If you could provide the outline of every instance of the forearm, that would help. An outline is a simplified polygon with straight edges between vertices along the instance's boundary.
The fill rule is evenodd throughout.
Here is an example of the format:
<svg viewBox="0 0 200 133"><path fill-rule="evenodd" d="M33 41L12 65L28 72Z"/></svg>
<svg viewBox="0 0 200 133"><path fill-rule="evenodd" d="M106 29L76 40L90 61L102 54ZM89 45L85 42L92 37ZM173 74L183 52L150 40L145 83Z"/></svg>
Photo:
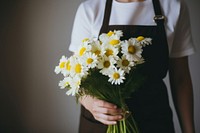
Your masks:
<svg viewBox="0 0 200 133"><path fill-rule="evenodd" d="M192 88L188 85L184 85L184 84L177 87L175 86L172 87L172 94L174 102L175 107L177 112L180 123L183 133L194 133L193 110L193 95Z"/></svg>
<svg viewBox="0 0 200 133"><path fill-rule="evenodd" d="M183 133L194 133L194 129L193 104L193 93L192 84L189 71L187 64L185 64L183 68L180 68L180 64L179 66L175 65L175 67L173 64L173 68L170 68L170 77L171 89L174 103L176 110L180 123Z"/></svg>

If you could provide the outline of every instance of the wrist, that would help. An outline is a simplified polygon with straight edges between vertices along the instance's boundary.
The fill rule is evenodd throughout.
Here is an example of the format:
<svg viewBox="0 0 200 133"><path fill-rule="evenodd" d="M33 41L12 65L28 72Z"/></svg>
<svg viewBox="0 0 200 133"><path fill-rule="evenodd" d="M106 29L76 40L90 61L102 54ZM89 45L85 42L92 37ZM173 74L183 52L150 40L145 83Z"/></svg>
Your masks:
<svg viewBox="0 0 200 133"><path fill-rule="evenodd" d="M85 94L84 96L82 96L78 99L80 104L85 107L85 101L87 97Z"/></svg>

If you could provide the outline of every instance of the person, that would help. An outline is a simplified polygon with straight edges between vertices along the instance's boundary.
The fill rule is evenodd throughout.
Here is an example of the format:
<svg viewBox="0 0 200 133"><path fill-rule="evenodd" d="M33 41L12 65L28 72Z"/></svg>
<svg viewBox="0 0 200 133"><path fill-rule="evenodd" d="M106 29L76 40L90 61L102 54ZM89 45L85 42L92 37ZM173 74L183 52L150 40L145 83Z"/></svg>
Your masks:
<svg viewBox="0 0 200 133"><path fill-rule="evenodd" d="M188 10L186 4L183 0L88 0L81 3L77 11L72 32L71 43L69 47L69 51L76 51L78 46L83 38L97 37L102 33L106 33L115 30L122 30L124 39L141 35L152 38L153 44L149 47L144 49L143 54L144 58L149 61L148 66L142 70L150 75L149 81L147 82L137 91L133 93L131 99L127 100L127 104L135 119L141 133L175 133L174 129L172 112L169 105L167 90L163 81L169 69L169 73L172 96L181 127L183 133L194 133L193 106L193 93L188 62L188 56L194 53L194 48L192 40ZM102 133L106 132L107 125L111 125L122 119L121 109L116 107L114 104L103 101L90 96L85 96L80 99L81 106L81 111L79 133Z"/></svg>

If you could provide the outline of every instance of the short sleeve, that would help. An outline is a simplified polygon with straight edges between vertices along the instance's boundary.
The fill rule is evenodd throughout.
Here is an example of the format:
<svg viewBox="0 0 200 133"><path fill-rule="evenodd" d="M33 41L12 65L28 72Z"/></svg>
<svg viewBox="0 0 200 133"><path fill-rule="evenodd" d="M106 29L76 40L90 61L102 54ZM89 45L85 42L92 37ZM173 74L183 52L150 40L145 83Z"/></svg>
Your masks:
<svg viewBox="0 0 200 133"><path fill-rule="evenodd" d="M190 55L194 53L194 46L192 38L191 28L190 24L190 20L188 8L186 4L183 0L181 0L181 4L180 13L177 24L175 29L175 33L174 38L170 55L171 58L177 58Z"/></svg>
<svg viewBox="0 0 200 133"><path fill-rule="evenodd" d="M81 41L85 38L90 38L91 36L91 13L88 8L85 7L84 3L81 3L76 13L72 30L71 38L71 42L69 46L69 50L73 52L75 52L81 43Z"/></svg>

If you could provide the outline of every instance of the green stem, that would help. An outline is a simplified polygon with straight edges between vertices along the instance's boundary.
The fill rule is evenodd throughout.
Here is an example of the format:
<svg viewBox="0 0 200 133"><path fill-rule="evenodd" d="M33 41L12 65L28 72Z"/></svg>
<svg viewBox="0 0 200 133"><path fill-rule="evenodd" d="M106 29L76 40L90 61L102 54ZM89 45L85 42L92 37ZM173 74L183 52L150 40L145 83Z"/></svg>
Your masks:
<svg viewBox="0 0 200 133"><path fill-rule="evenodd" d="M120 123L120 132L124 132L123 131L122 121L118 122Z"/></svg>
<svg viewBox="0 0 200 133"><path fill-rule="evenodd" d="M123 119L123 121L124 133L126 133L126 122L125 121L127 120Z"/></svg>
<svg viewBox="0 0 200 133"><path fill-rule="evenodd" d="M116 132L118 133L119 132L118 128L118 124L114 125L116 126Z"/></svg>

